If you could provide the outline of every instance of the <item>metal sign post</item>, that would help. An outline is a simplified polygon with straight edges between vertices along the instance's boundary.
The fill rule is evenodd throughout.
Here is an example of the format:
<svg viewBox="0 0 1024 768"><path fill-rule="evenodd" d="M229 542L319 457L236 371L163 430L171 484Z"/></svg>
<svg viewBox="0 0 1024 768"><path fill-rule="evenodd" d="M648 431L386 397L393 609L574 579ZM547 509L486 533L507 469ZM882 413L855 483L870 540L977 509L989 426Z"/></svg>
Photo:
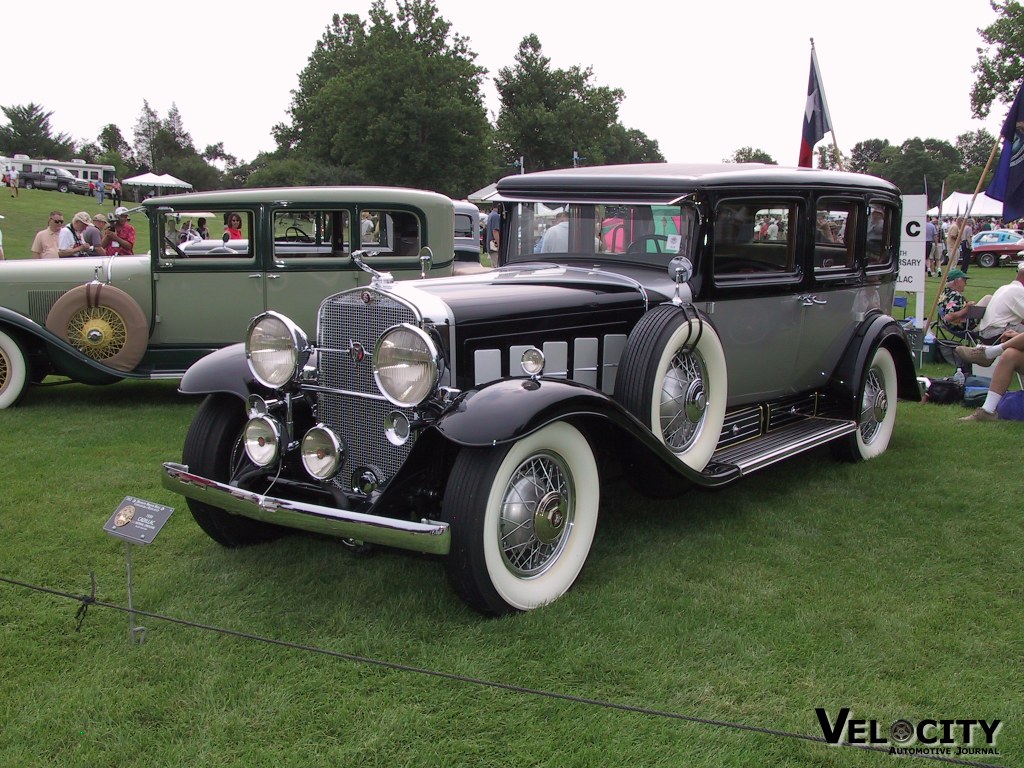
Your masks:
<svg viewBox="0 0 1024 768"><path fill-rule="evenodd" d="M128 618L130 643L142 644L145 640L146 629L135 625L135 614L132 593L132 550L134 545L148 545L153 541L173 512L173 508L134 497L127 496L123 499L104 526L105 531L125 541L126 556Z"/></svg>

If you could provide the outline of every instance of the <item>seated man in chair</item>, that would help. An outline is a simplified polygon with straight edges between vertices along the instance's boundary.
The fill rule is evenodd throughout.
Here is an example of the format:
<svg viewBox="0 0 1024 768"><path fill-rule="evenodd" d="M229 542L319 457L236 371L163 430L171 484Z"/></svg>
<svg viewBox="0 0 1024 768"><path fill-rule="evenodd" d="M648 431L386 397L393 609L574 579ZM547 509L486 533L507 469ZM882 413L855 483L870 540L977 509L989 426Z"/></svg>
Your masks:
<svg viewBox="0 0 1024 768"><path fill-rule="evenodd" d="M951 332L959 336L968 330L968 311L975 303L967 301L963 293L969 276L957 267L950 270L947 276L945 287L939 299L938 309L941 320Z"/></svg>
<svg viewBox="0 0 1024 768"><path fill-rule="evenodd" d="M997 406L1009 387L1013 374L1024 371L1024 334L1010 330L1003 334L1003 341L995 345L971 347L960 346L956 348L956 353L962 360L985 367L991 366L994 359L996 361L985 402L971 414L960 419L960 421L995 421L999 418L996 412Z"/></svg>

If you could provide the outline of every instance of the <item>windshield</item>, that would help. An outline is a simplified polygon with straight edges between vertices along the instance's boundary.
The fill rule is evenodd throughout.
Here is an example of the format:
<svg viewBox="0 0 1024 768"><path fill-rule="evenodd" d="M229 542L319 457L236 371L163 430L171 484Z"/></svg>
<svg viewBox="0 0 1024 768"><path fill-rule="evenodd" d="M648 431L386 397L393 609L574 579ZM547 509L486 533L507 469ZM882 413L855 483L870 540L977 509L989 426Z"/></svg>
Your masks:
<svg viewBox="0 0 1024 768"><path fill-rule="evenodd" d="M663 267L676 255L692 255L696 216L693 208L681 205L552 203L520 203L513 206L506 259L510 262L543 259L563 260L577 258L592 259L596 256Z"/></svg>

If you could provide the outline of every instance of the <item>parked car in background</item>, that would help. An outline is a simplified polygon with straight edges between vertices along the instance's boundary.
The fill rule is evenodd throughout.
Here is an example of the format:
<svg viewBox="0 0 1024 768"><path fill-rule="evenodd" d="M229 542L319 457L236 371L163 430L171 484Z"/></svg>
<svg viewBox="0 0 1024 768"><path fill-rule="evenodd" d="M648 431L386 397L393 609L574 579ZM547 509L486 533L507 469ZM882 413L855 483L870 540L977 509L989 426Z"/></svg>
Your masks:
<svg viewBox="0 0 1024 768"><path fill-rule="evenodd" d="M1000 229L980 232L972 237L972 259L981 267L993 267L1011 261L1015 263L1021 259L1021 253L1024 249L1024 234L1017 230Z"/></svg>
<svg viewBox="0 0 1024 768"><path fill-rule="evenodd" d="M480 213L479 208L474 204L468 201L454 201L455 211L455 255L454 274L468 274L485 270L480 261L481 253L480 240L481 236Z"/></svg>
<svg viewBox="0 0 1024 768"><path fill-rule="evenodd" d="M75 176L68 171L62 168L46 166L40 171L20 171L19 185L24 188L31 189L55 190L64 193L72 192L84 195L89 194L89 181Z"/></svg>
<svg viewBox="0 0 1024 768"><path fill-rule="evenodd" d="M137 233L136 250L151 249L146 254L42 260L9 260L0 262L0 408L15 404L28 386L53 372L89 384L103 384L126 378L177 378L200 357L243 338L251 316L272 308L312 325L320 298L370 282L372 269L389 271L398 279L451 274L454 257L454 209L451 199L428 191L367 187L322 187L224 191L152 198L132 212Z"/></svg>
<svg viewBox="0 0 1024 768"><path fill-rule="evenodd" d="M180 383L181 392L205 396L185 439L181 461L164 464L163 485L183 495L202 530L226 547L266 541L290 528L331 534L352 545L380 544L443 556L453 589L472 607L488 615L528 610L556 600L574 584L590 552L598 521L603 469L615 464L642 494L665 498L692 486L717 488L826 443L843 460L871 459L886 451L894 428L897 398L920 399L905 332L890 315L898 264L901 197L894 185L866 175L746 164L696 165L646 164L551 171L507 177L496 185L502 224L497 269L470 276L398 283L382 271L369 283L325 298L312 323L274 311L255 315L244 343L222 349L192 366ZM756 223L765 223L765 235L754 239Z"/></svg>

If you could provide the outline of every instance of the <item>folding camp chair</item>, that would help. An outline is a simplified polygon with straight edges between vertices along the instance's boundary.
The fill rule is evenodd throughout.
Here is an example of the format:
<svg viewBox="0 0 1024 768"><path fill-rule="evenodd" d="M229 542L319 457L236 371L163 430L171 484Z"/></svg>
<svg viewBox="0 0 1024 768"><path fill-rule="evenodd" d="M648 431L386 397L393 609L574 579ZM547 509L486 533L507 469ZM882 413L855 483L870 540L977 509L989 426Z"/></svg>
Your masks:
<svg viewBox="0 0 1024 768"><path fill-rule="evenodd" d="M975 346L981 341L977 329L985 310L985 306L975 306L969 307L963 327L953 326L946 322L944 313L940 308L938 314L938 321L935 328L936 346L939 358L945 363L959 367L963 364L956 356L954 351L957 346Z"/></svg>

